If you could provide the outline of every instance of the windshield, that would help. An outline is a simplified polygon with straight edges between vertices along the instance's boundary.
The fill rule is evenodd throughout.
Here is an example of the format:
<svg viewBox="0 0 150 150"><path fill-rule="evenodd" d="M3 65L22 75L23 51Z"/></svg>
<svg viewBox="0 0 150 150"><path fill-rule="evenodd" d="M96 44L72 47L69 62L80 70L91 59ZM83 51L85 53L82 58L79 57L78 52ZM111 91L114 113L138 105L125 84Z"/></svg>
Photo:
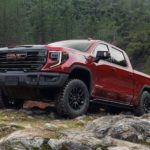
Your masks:
<svg viewBox="0 0 150 150"><path fill-rule="evenodd" d="M65 47L69 48L74 49L85 52L86 51L87 51L92 44L93 42L92 41L84 40L70 40L66 41L62 41L49 44L50 46Z"/></svg>

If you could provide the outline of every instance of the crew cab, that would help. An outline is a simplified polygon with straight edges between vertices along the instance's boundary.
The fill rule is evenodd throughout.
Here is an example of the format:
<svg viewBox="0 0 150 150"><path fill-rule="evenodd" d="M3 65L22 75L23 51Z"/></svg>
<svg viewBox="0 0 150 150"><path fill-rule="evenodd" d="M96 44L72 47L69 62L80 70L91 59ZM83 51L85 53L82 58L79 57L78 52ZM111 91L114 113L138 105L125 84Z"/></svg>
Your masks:
<svg viewBox="0 0 150 150"><path fill-rule="evenodd" d="M134 70L126 53L119 48L103 41L97 40L67 40L65 41L61 41L45 45L24 45L13 47L0 48L0 53L0 106L2 108L9 108L11 107L20 108L25 100L30 100L50 102L54 102L58 114L65 117L73 118L85 114L90 106L93 104L100 104L100 106L106 106L112 108L112 106L123 108L132 109L137 116L150 112L150 76Z"/></svg>

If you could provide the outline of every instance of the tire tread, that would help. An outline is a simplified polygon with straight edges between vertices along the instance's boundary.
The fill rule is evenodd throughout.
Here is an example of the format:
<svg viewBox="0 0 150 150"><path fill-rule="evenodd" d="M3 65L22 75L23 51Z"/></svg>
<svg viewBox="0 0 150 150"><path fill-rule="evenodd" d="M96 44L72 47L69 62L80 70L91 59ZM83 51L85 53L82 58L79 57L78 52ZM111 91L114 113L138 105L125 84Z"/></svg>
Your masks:
<svg viewBox="0 0 150 150"><path fill-rule="evenodd" d="M66 91L70 85L71 82L79 82L84 83L84 82L78 79L71 79L67 81L63 89L60 90L60 92L58 92L57 96L56 105L56 109L58 114L63 117L75 118L77 116L75 115L70 113L66 108L64 100L64 96L67 91Z"/></svg>

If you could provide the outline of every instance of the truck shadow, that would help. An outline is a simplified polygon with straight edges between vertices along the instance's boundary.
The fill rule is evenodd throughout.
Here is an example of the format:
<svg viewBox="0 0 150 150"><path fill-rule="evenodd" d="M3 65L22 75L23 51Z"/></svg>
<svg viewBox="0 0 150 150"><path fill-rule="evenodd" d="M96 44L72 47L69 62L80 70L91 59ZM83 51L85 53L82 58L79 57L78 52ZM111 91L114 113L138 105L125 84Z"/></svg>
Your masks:
<svg viewBox="0 0 150 150"><path fill-rule="evenodd" d="M54 106L49 106L43 109L39 107L35 106L37 107L27 108L23 108L18 111L20 111L32 116L42 116L49 117L51 119L65 119L63 118L57 114L57 112ZM99 115L99 117L109 115L118 115L122 114L127 115L132 115L134 114L130 111L124 109L112 108L99 108L99 110L98 108L96 112L93 108L93 112L91 109L89 110L88 111L85 115L88 116L94 116L98 117Z"/></svg>

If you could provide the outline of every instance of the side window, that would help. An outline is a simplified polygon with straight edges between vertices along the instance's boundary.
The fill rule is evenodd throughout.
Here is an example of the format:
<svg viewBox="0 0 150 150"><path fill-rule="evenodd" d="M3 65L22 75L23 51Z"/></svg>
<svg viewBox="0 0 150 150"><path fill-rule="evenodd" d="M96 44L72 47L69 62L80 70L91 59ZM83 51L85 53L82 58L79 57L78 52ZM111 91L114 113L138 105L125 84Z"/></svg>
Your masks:
<svg viewBox="0 0 150 150"><path fill-rule="evenodd" d="M127 66L127 65L124 55L121 51L116 49L112 47L111 50L111 62L118 65L125 67Z"/></svg>
<svg viewBox="0 0 150 150"><path fill-rule="evenodd" d="M95 49L93 52L93 56L96 57L97 51L109 51L108 48L108 46L104 44L99 44Z"/></svg>

